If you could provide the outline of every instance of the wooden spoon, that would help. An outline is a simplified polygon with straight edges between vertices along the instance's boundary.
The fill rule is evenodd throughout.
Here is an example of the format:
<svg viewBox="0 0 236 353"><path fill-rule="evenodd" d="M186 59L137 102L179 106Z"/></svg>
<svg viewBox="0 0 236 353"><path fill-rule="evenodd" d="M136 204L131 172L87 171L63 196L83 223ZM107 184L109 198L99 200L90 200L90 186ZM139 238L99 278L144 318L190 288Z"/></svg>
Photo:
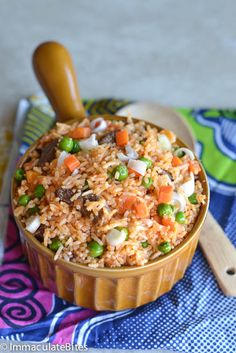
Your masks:
<svg viewBox="0 0 236 353"><path fill-rule="evenodd" d="M37 47L33 55L33 66L36 76L55 111L57 116L57 120L61 122L72 119L82 120L86 115L80 96L78 86L76 75L70 54L65 47L56 42L45 42Z"/></svg>
<svg viewBox="0 0 236 353"><path fill-rule="evenodd" d="M206 220L201 232L199 243L221 289L226 296L236 296L236 250L235 248L210 212L209 211ZM195 140L192 133L183 120L178 114L169 108L160 105L155 103L147 103L141 102L128 105L116 112L116 115L126 116L130 114L134 117L149 121L164 127L171 129L193 150L195 149Z"/></svg>

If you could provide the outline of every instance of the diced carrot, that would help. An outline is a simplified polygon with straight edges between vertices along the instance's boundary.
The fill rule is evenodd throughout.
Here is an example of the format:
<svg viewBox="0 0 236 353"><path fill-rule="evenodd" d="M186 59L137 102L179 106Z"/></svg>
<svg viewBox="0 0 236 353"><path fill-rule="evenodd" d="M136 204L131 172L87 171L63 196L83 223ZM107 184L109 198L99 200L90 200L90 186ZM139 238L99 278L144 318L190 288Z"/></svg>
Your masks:
<svg viewBox="0 0 236 353"><path fill-rule="evenodd" d="M64 163L68 169L69 169L71 173L72 172L77 168L79 167L80 163L78 159L73 155L71 155L66 158L65 157Z"/></svg>
<svg viewBox="0 0 236 353"><path fill-rule="evenodd" d="M182 164L182 162L180 158L176 156L174 156L172 160L172 166L175 167L176 167Z"/></svg>
<svg viewBox="0 0 236 353"><path fill-rule="evenodd" d="M174 143L176 140L176 136L172 131L165 129L163 130L162 131L161 129L160 134L165 134L167 136L171 143Z"/></svg>
<svg viewBox="0 0 236 353"><path fill-rule="evenodd" d="M80 139L88 138L91 134L91 130L90 127L79 127L75 128L73 131L72 130L69 134L70 137Z"/></svg>
<svg viewBox="0 0 236 353"><path fill-rule="evenodd" d="M162 225L168 227L170 227L170 230L173 231L175 230L175 222L173 221L169 218L163 217L162 220Z"/></svg>
<svg viewBox="0 0 236 353"><path fill-rule="evenodd" d="M173 191L173 187L168 185L169 186L161 186L159 190L158 201L158 203L167 203L171 201L172 199Z"/></svg>
<svg viewBox="0 0 236 353"><path fill-rule="evenodd" d="M194 174L194 165L191 160L189 163L189 169L188 167L189 171L189 172L193 172Z"/></svg>
<svg viewBox="0 0 236 353"><path fill-rule="evenodd" d="M189 172L191 172L195 174L196 176L201 170L199 164L197 161L189 161Z"/></svg>
<svg viewBox="0 0 236 353"><path fill-rule="evenodd" d="M134 208L136 212L136 216L139 218L147 218L149 215L148 209L145 203L146 202L140 201L142 200L137 200L134 205Z"/></svg>
<svg viewBox="0 0 236 353"><path fill-rule="evenodd" d="M134 204L136 201L136 196L130 195L126 195L128 196L125 196L122 202L120 210L122 214L123 213L127 210L131 210L132 209Z"/></svg>
<svg viewBox="0 0 236 353"><path fill-rule="evenodd" d="M122 131L117 131L116 134L116 144L119 146L123 146L127 145L129 140L128 131L126 130L120 130Z"/></svg>
<svg viewBox="0 0 236 353"><path fill-rule="evenodd" d="M162 217L159 216L159 215L155 215L152 217L157 223L162 224Z"/></svg>
<svg viewBox="0 0 236 353"><path fill-rule="evenodd" d="M40 175L39 173L31 170L27 170L29 171L26 171L26 178L27 182L31 185L34 185L38 183L38 178Z"/></svg>

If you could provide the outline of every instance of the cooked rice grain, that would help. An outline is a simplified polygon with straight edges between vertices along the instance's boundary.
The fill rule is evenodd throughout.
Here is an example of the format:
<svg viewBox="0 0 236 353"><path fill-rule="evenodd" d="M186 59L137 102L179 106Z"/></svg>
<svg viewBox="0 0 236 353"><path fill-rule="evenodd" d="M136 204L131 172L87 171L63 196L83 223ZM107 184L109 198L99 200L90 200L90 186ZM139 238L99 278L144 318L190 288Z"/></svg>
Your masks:
<svg viewBox="0 0 236 353"><path fill-rule="evenodd" d="M38 184L42 184L45 189L45 195L40 199L34 198L33 193L35 185L31 185L26 179L16 186L15 197L13 201L15 214L25 227L28 216L28 209L37 205L40 210L40 221L45 227L43 245L48 248L53 238L58 237L62 244L54 255L54 259L62 259L76 263L82 263L94 268L100 267L141 266L163 254L157 249L160 243L168 241L173 249L184 239L193 226L199 213L201 206L206 200L201 183L196 174L195 191L198 203L193 205L183 194L181 185L189 175L189 157L185 155L180 166L174 168L171 163L176 146L174 142L172 151L164 151L161 144L158 140L158 130L141 121L134 123L130 117L126 124L122 121L110 122L106 131L97 134L98 140L109 132L124 129L129 132L129 144L139 155L152 160L152 168L147 169L145 176L146 183L152 177L153 183L149 190L143 186L143 177L130 171L128 178L122 181L115 180L113 171L115 167L122 163L117 156L118 152L126 153L125 149L116 145L116 143L104 143L89 151L81 151L75 154L80 163L77 174L72 176L64 164L57 168L57 160L61 153L58 147L56 151L56 159L39 167L40 150L46 143L63 137L78 126L91 126L87 118L82 122L71 125L57 123L55 128L40 139L36 150L32 151L29 160L22 166L26 170L31 170L39 174ZM186 204L185 210L186 224L178 224L172 214L171 219L174 223L174 229L163 225L161 220L157 213L159 189L163 186L171 186L184 197ZM106 240L107 233L118 227L126 227L129 233L128 238L116 246L110 246ZM133 206L122 211L124 201L129 197L134 197L145 204L147 215L143 218L138 217ZM105 248L103 254L99 257L93 257L89 250L88 243L93 240ZM73 190L69 205L55 195L58 188ZM30 195L32 199L26 207L18 205L18 198L25 194ZM148 242L147 248L142 246L142 242ZM83 189L88 182L89 190Z"/></svg>

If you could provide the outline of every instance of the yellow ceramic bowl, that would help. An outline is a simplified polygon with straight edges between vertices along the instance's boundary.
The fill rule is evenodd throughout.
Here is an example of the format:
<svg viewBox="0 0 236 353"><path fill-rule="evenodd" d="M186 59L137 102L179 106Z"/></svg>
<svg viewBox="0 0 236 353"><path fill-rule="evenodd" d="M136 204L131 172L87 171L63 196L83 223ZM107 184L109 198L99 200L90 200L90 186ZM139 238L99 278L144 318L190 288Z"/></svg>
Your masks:
<svg viewBox="0 0 236 353"><path fill-rule="evenodd" d="M209 201L209 192L207 178L202 166L199 178L203 186L204 194L208 197L205 205L201 206L200 212L192 230L180 244L171 252L156 259L143 266L134 266L117 268L102 268L94 269L82 264L77 264L59 259L60 260L54 261L54 254L49 249L45 247L28 232L24 228L19 219L15 218L19 228L26 255L28 259L33 274L41 279L46 288L54 292L60 297L81 306L97 310L119 310L137 307L155 300L162 295L171 290L174 285L183 277L186 270L192 259L198 242L200 231L207 213ZM35 148L37 141L26 153L19 162L17 167L20 168L28 157L29 153ZM109 115L104 115L104 119L110 119L125 120L126 118ZM16 186L13 179L11 191L11 197L13 201ZM185 146L182 141L176 140L180 146ZM156 125L149 123L152 126L161 129Z"/></svg>

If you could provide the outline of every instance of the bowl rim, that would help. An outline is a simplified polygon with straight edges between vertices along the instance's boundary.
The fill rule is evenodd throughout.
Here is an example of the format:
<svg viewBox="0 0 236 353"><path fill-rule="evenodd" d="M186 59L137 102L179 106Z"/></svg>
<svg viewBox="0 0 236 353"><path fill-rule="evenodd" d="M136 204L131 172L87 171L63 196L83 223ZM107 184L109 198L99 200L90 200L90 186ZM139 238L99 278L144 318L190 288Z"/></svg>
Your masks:
<svg viewBox="0 0 236 353"><path fill-rule="evenodd" d="M11 184L11 205L14 217L20 233L22 233L26 239L28 243L30 243L38 253L48 258L48 260L56 265L60 265L67 268L73 272L79 272L88 274L95 277L97 274L114 276L125 275L123 274L132 275L134 271L136 275L140 272L143 272L147 270L153 270L157 265L161 266L166 262L180 253L189 245L191 241L199 232L206 218L209 206L210 198L210 191L206 173L201 162L195 154L194 155L201 167L200 178L206 198L206 203L202 205L192 229L178 245L168 253L160 256L153 260L149 261L145 264L140 266L137 265L133 266L124 266L112 268L106 267L95 267L97 268L90 267L86 264L76 263L62 259L54 260L54 253L43 245L29 232L24 228L18 217L14 215L14 208L13 201L15 189L16 186L13 173ZM39 140L51 130L50 129L32 144L18 161L14 169L20 168L27 158L29 153L37 146ZM120 116L109 114L97 114L89 116L85 118L94 119L99 116L101 116L107 120L127 120L127 117ZM162 130L163 128L151 122L145 120L145 124L146 123L158 129L158 131ZM180 146L189 148L184 142L177 137L177 142ZM64 123L70 125L77 120L69 120ZM144 120L136 118L131 119L136 122Z"/></svg>

